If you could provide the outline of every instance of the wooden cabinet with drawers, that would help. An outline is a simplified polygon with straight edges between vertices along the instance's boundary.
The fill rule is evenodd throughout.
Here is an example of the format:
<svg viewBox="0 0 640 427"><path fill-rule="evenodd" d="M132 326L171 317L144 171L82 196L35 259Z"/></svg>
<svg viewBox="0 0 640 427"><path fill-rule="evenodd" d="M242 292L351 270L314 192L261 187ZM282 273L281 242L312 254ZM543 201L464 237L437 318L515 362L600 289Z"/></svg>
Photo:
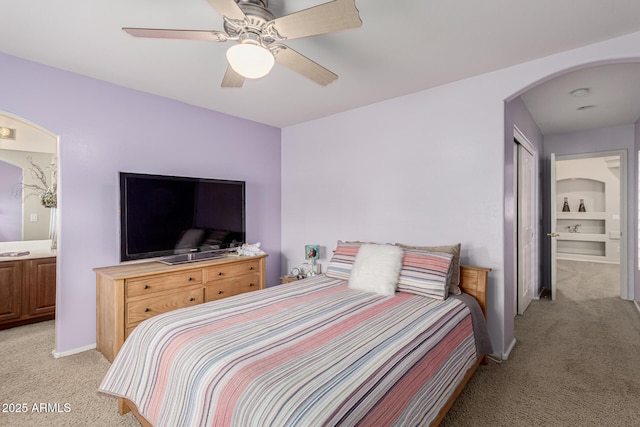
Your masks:
<svg viewBox="0 0 640 427"><path fill-rule="evenodd" d="M96 268L97 324L97 348L109 361L113 360L127 337L140 322L161 313L265 288L266 255L254 257L231 257L171 266L156 262L151 262Z"/></svg>
<svg viewBox="0 0 640 427"><path fill-rule="evenodd" d="M206 275L208 279L204 289L205 293L204 298L206 302L220 299L259 289L262 282L261 277L261 269L259 260L253 260L247 263L215 266L206 270Z"/></svg>

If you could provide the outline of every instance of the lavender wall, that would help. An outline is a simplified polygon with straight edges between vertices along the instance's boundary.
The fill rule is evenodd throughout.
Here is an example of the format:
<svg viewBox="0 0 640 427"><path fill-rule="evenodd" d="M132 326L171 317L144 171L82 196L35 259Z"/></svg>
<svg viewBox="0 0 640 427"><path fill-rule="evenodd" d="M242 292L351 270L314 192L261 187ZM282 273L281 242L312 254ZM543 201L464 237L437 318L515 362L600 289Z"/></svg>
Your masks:
<svg viewBox="0 0 640 427"><path fill-rule="evenodd" d="M513 232L515 225L517 212L515 206L516 201L515 196L516 190L514 186L515 179L514 152L515 148L514 141L514 125L522 133L533 146L538 156L538 171L541 170L541 160L543 148L543 135L521 98L517 98L505 103L504 158L504 254L511 254L515 252L517 243ZM504 268L505 282L505 318L511 318L515 317L514 306L509 302L515 299L517 279L515 276L514 263L505 262ZM514 336L513 323L505 325L506 335ZM538 203L541 204L540 191L538 191ZM537 182L538 190L541 188L541 182ZM543 240L539 237L539 245L543 244ZM540 260L540 252L535 256ZM539 224L539 217L534 221Z"/></svg>
<svg viewBox="0 0 640 427"><path fill-rule="evenodd" d="M506 272L514 263L513 254L506 252L505 204L509 202L505 184L505 169L513 166L505 161L505 101L512 100L535 84L575 68L607 62L640 60L640 32L548 57L283 129L282 137L283 231L283 270L300 263L305 242L321 244L321 263L326 264L338 239L358 239L382 242L401 241L418 244L434 244L461 241L463 262L492 268L488 288L488 322L495 353L506 356L514 342L513 325L513 284Z"/></svg>
<svg viewBox="0 0 640 427"><path fill-rule="evenodd" d="M318 243L321 247L321 264L325 267L338 239L428 245L441 245L462 242L462 263L490 268L488 313L490 333L497 353L503 350L503 243L502 239L503 203L503 148L504 98L494 99L487 98L497 88L487 75L475 79L458 82L283 129L283 246L283 268L288 269L302 262L304 243ZM299 159L311 159L309 164Z"/></svg>
<svg viewBox="0 0 640 427"><path fill-rule="evenodd" d="M0 67L3 85L0 109L33 122L59 135L60 228L59 236L56 352L63 353L95 344L95 277L91 268L118 263L118 171L124 171L245 180L247 204L247 240L260 241L269 256L267 263L267 285L277 284L280 270L280 130L275 128L127 89L92 79L0 54Z"/></svg>
<svg viewBox="0 0 640 427"><path fill-rule="evenodd" d="M337 239L395 240L427 244L463 240L463 261L492 268L488 292L488 320L495 353L505 353L513 340L513 317L506 315L510 301L504 268L514 261L505 250L504 200L505 186L505 102L538 82L577 67L605 62L640 60L640 32L431 89L283 129L281 162L278 130L43 67L0 54L0 69L5 83L0 109L31 120L60 135L61 199L61 257L58 350L72 349L93 342L95 325L95 286L91 267L117 262L116 170L144 169L149 172L182 173L195 170L199 175L247 179L250 202L249 237L262 240L268 252L280 245L280 220L282 227L283 268L301 261L304 243L322 244L321 258L326 261ZM270 282L280 272L280 256L269 256ZM222 149L229 158L243 157L242 167L230 167L217 155ZM167 122L184 130L176 137L165 130Z"/></svg>

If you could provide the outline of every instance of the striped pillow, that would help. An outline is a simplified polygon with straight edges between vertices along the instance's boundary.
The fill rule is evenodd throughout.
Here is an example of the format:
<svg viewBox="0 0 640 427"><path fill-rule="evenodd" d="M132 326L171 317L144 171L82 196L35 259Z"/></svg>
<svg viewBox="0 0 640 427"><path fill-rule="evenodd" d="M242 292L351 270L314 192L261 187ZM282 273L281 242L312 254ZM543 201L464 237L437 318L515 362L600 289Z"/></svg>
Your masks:
<svg viewBox="0 0 640 427"><path fill-rule="evenodd" d="M453 265L452 261L453 255L447 253L435 252L428 252L408 249L404 249L404 252L398 285L398 291L405 292L442 300L446 299L448 295L448 284Z"/></svg>
<svg viewBox="0 0 640 427"><path fill-rule="evenodd" d="M411 246L398 243L395 244L403 248L430 252L443 252L452 254L453 258L453 269L449 281L449 294L460 295L461 291L459 287L460 279L460 265L461 243L451 245L429 246Z"/></svg>
<svg viewBox="0 0 640 427"><path fill-rule="evenodd" d="M344 242L339 240L337 246L325 272L326 276L338 279L348 280L350 276L356 256L362 243L360 242Z"/></svg>

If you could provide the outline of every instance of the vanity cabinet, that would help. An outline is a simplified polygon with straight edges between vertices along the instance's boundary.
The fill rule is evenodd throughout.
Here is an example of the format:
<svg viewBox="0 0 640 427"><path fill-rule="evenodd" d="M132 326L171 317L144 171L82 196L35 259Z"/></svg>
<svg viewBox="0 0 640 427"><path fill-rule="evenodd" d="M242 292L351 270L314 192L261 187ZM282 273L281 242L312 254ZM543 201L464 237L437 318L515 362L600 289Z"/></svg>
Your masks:
<svg viewBox="0 0 640 427"><path fill-rule="evenodd" d="M28 290L27 315L33 317L51 315L55 315L56 291L56 258L40 258L26 261L26 268L24 271L25 278L24 282Z"/></svg>
<svg viewBox="0 0 640 427"><path fill-rule="evenodd" d="M56 285L56 258L51 257L0 262L0 330L29 323L53 319L55 315Z"/></svg>
<svg viewBox="0 0 640 427"><path fill-rule="evenodd" d="M22 262L18 261L14 262L4 262L0 264L0 326L19 319L22 313Z"/></svg>
<svg viewBox="0 0 640 427"><path fill-rule="evenodd" d="M265 288L266 270L266 255L253 257L231 256L223 258L170 266L157 262L149 262L98 268L94 269L96 276L97 314L96 322L97 348L109 361L113 360L126 339L140 322L156 315L170 311Z"/></svg>

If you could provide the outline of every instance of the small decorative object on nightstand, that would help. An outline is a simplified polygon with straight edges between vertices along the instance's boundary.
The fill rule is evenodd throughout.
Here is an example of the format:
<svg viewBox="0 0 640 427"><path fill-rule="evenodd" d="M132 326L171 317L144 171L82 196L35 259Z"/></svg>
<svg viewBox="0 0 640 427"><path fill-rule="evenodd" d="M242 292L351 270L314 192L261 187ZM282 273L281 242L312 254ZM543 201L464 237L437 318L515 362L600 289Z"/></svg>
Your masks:
<svg viewBox="0 0 640 427"><path fill-rule="evenodd" d="M315 265L316 260L319 259L320 246L316 244L305 245L305 259L311 260L311 268L309 272L308 276L312 276L316 274L316 270Z"/></svg>
<svg viewBox="0 0 640 427"><path fill-rule="evenodd" d="M300 268L296 267L291 270L291 272L286 276L282 276L280 277L281 283L282 284L290 283L301 279L306 277L302 274L302 273Z"/></svg>

